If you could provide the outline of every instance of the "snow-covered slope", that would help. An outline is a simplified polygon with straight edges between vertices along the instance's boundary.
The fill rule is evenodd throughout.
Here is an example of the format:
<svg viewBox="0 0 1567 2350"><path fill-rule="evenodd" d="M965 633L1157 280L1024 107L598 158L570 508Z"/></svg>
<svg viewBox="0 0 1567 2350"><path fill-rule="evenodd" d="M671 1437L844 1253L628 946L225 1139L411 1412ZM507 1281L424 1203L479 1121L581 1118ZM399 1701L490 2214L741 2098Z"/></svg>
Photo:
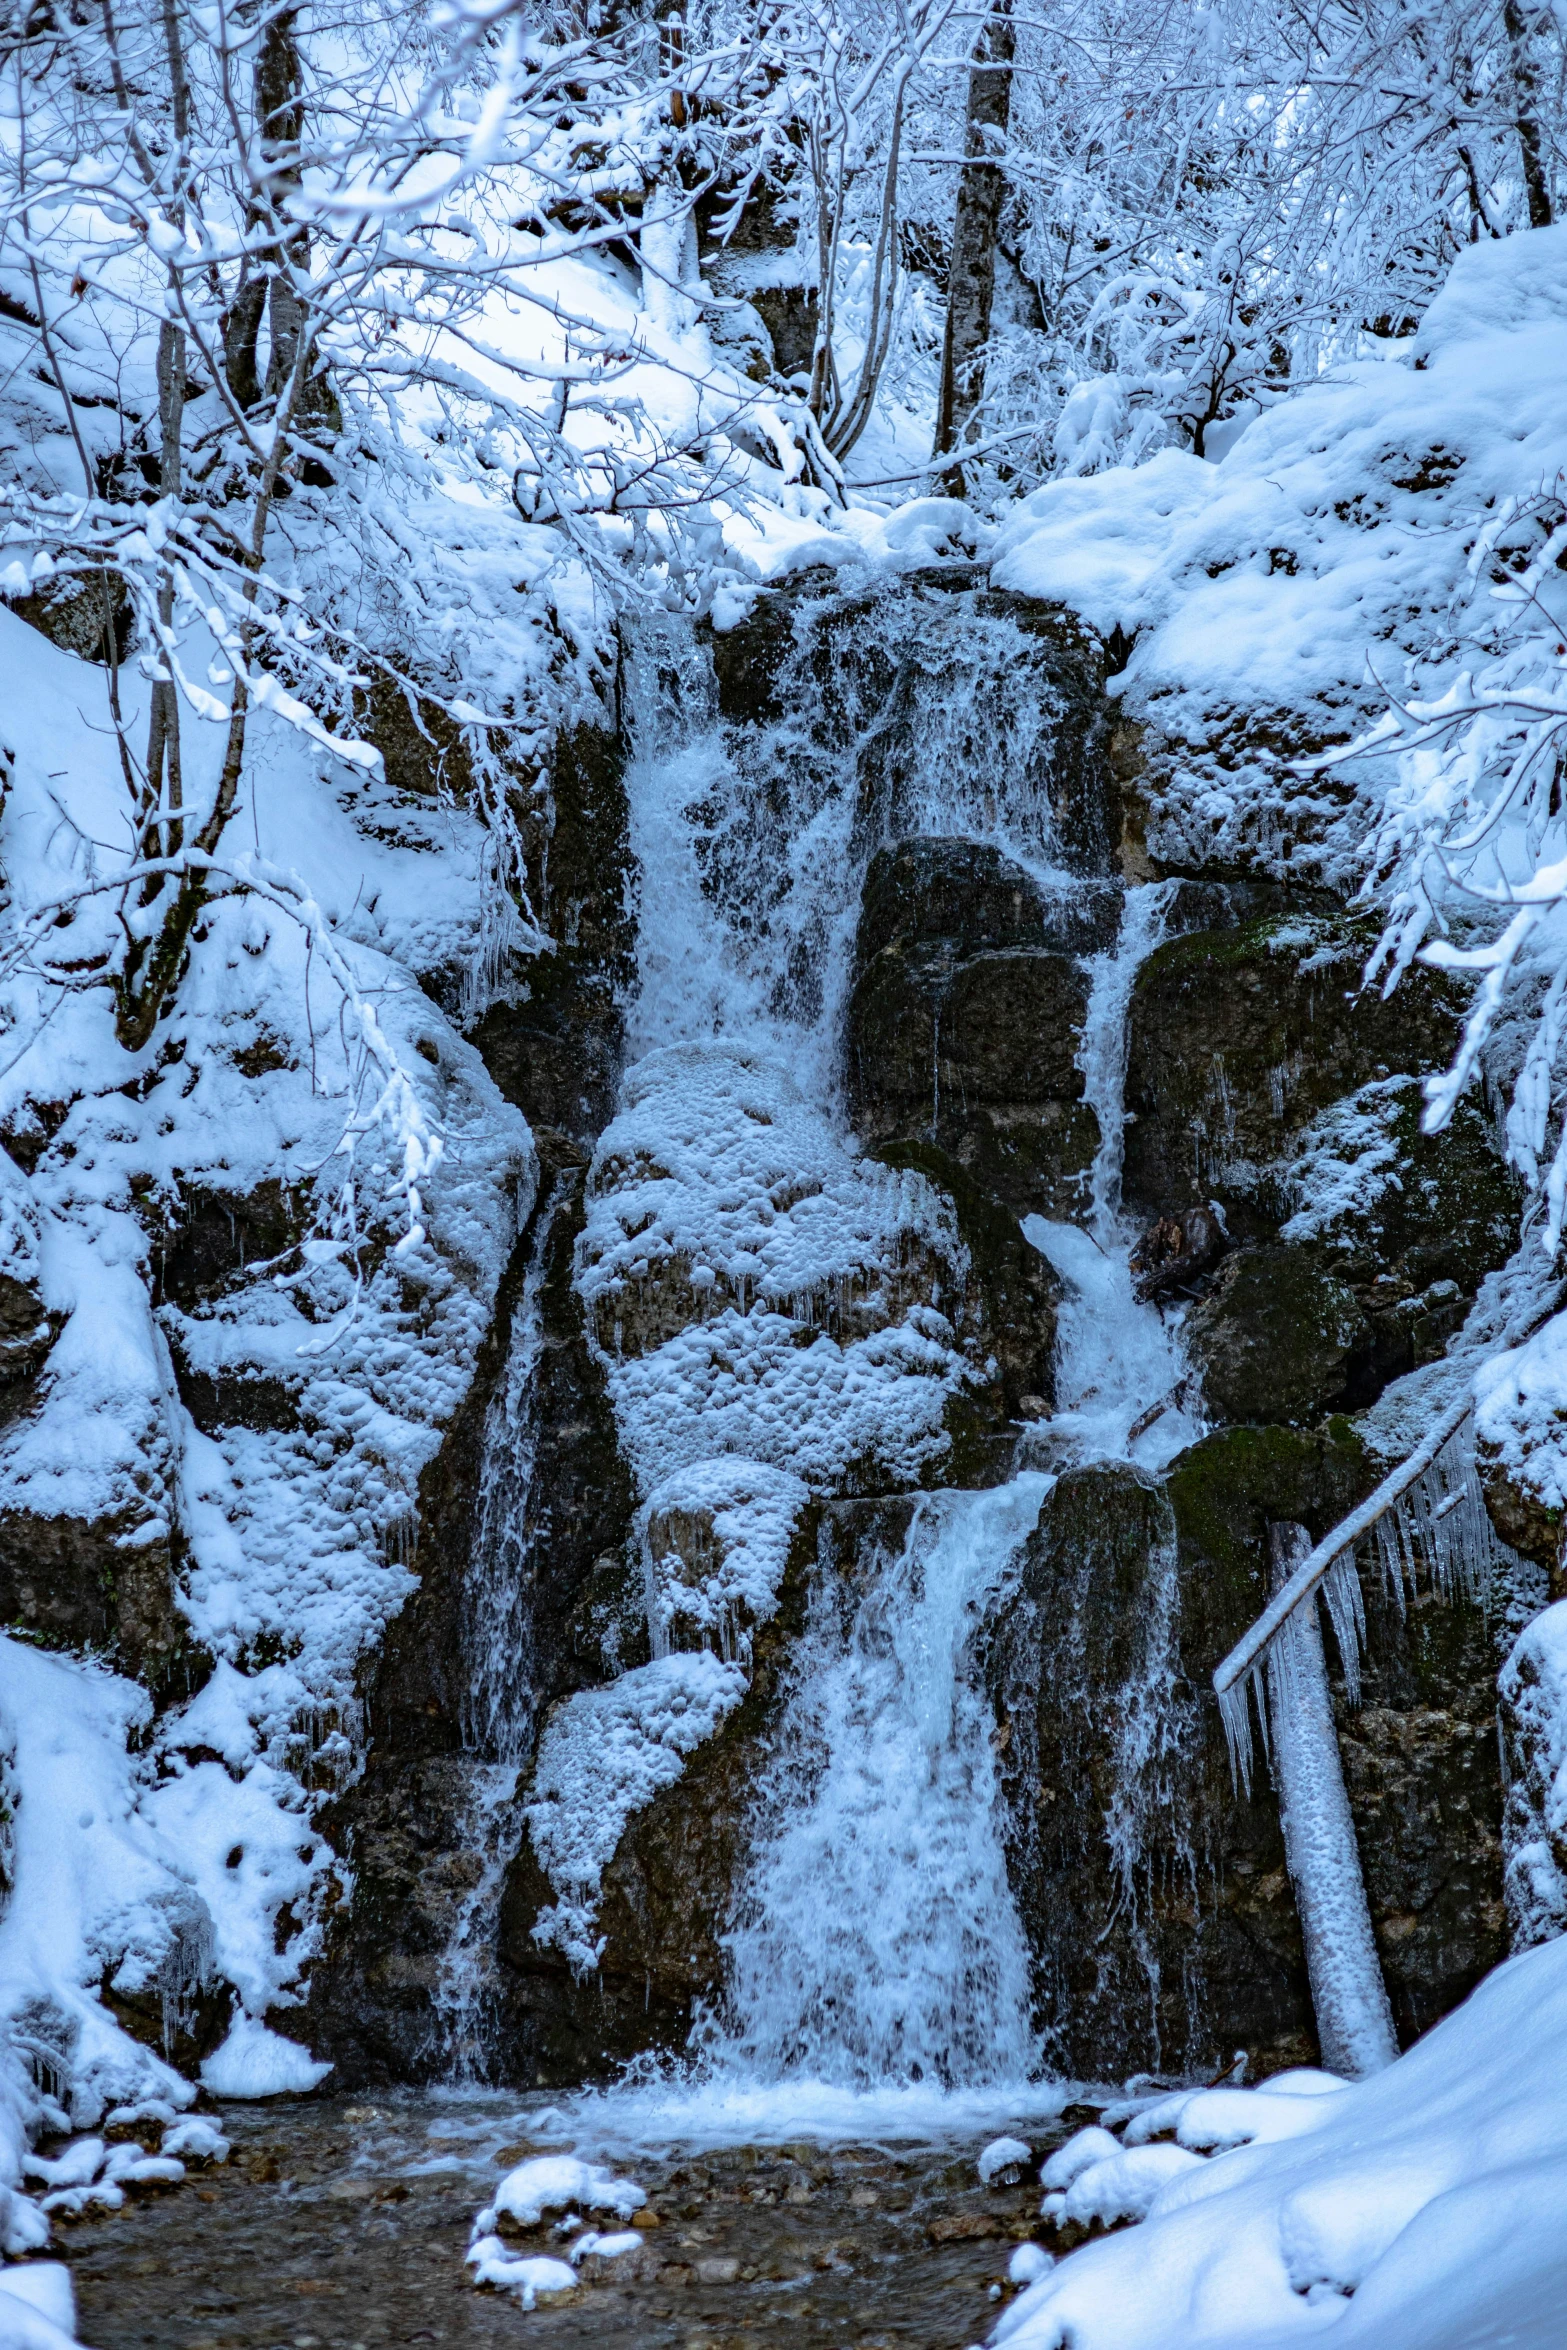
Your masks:
<svg viewBox="0 0 1567 2350"><path fill-rule="evenodd" d="M90 985L51 1004L21 965L6 990L12 1050L0 1085L8 1296L36 1316L0 1437L0 1523L9 1587L37 1604L22 1619L77 1651L49 1656L11 1636L0 1641L0 1705L12 1839L0 1950L0 2007L81 2124L116 2100L190 2094L154 2051L127 2037L97 1993L164 2013L228 1986L240 2002L225 2085L305 2086L318 2068L258 2027L296 1995L334 1863L310 1819L317 1791L353 1772L359 1736L355 1668L411 1585L420 1478L463 1396L535 1175L528 1128L419 985L421 970L473 957L481 922L481 832L460 810L406 801L274 727L260 735L246 851L299 881L320 917L284 890L214 903L178 1005L139 1057L116 1044L108 991ZM10 775L3 842L13 921L92 880L96 842L116 840L123 792L100 711L103 677L0 611L0 707ZM395 1099L318 947L328 921L407 1092ZM107 942L108 913L92 898L74 916L87 978ZM408 1235L409 1137L421 1135L423 1229Z"/></svg>
<svg viewBox="0 0 1567 2350"><path fill-rule="evenodd" d="M1102 633L1136 640L1114 687L1128 716L1148 727L1147 847L1167 865L1246 861L1353 885L1360 831L1347 782L1289 774L1289 760L1350 737L1418 672L1430 691L1456 656L1458 624L1486 592L1470 574L1474 547L1504 505L1554 483L1567 460L1560 385L1567 362L1567 226L1466 250L1413 340L1385 359L1344 364L1251 421L1217 464L1168 448L1143 465L1044 486L1001 531L992 562L996 584L1069 603Z"/></svg>

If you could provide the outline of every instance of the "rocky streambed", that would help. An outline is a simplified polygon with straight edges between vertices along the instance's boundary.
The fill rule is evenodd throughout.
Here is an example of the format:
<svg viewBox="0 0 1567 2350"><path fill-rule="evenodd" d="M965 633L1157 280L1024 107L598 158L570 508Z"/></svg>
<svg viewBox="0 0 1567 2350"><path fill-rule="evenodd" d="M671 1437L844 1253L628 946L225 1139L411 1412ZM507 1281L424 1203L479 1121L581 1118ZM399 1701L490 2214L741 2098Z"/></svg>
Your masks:
<svg viewBox="0 0 1567 2350"><path fill-rule="evenodd" d="M463 2263L474 2215L506 2169L532 2151L558 2150L560 2110L542 2098L395 2093L374 2099L341 2097L226 2108L217 2116L233 2151L178 2192L73 2226L61 2241L76 2283L82 2339L100 2350L370 2350L433 2343L481 2350L522 2339L550 2350L743 2350L779 2339L806 2350L944 2350L980 2336L994 2318L1014 2246L1035 2234L1040 2194L1033 2168L980 2185L975 2160L990 2131L914 2144L872 2140L641 2150L606 2144L601 2150L646 2189L642 2250L614 2261L584 2260L577 2291L523 2313L513 2295L474 2289ZM1037 2157L1084 2115L1071 2108L1059 2122L1019 2122ZM546 2222L539 2248L561 2251Z"/></svg>

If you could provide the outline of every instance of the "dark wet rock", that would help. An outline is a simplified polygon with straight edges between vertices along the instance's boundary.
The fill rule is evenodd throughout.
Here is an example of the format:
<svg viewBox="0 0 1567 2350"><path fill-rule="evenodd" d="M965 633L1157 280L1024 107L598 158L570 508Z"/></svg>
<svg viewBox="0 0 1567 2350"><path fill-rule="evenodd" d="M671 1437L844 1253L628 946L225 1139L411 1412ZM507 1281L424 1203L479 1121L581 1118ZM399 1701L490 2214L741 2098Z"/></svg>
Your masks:
<svg viewBox="0 0 1567 2350"><path fill-rule="evenodd" d="M1555 1651L1561 1610L1554 1607L1548 1620L1528 1626L1507 1660L1499 1681L1498 1729L1505 1760L1506 1895L1513 1949L1530 1948L1567 1932L1567 1823L1561 1803L1561 1691Z"/></svg>
<svg viewBox="0 0 1567 2350"><path fill-rule="evenodd" d="M1038 840L1042 854L1082 875L1115 875L1119 812L1102 646L1066 608L990 588L983 566L957 561L923 567L869 589L821 568L803 571L762 594L736 627L710 636L720 715L738 729L764 728L785 719L798 731L802 763L832 765L824 789L839 789L848 771L856 795L857 837L862 853L929 831L929 806L921 778L933 723L950 746L952 775L995 779L1008 765L1006 818ZM1020 716L1026 721L1017 739L1000 740Z"/></svg>
<svg viewBox="0 0 1567 2350"><path fill-rule="evenodd" d="M1567 1517L1559 1503L1547 1503L1522 1477L1511 1473L1480 1444L1478 1465L1486 1509L1501 1540L1545 1572L1550 1601L1567 1598Z"/></svg>
<svg viewBox="0 0 1567 2350"><path fill-rule="evenodd" d="M519 1244L469 1396L420 1488L419 1588L388 1629L366 1697L370 1746L364 1775L322 1815L327 1834L354 1867L352 1899L336 1916L311 1982L308 2030L348 2080L424 2077L440 2059L431 2001L461 1900L478 1879L470 1829L474 1762L466 1711L471 1676L464 1609L479 1521L485 1421L533 1248L547 1251L541 1298L543 1341L537 1380L538 1450L517 1565L519 1663L537 1717L557 1698L647 1659L640 1566L629 1545L634 1496L572 1282L573 1248L581 1223L581 1166L568 1164L547 1171L533 1222Z"/></svg>
<svg viewBox="0 0 1567 2350"><path fill-rule="evenodd" d="M974 1362L994 1369L986 1381L998 1391L992 1400L1006 1418L1020 1415L1025 1396L1047 1406L1054 1393L1054 1355L1060 1282L1046 1258L1024 1239L1017 1219L945 1152L932 1143L886 1143L873 1154L886 1164L922 1172L951 1199L969 1264L953 1319L959 1339Z"/></svg>
<svg viewBox="0 0 1567 2350"><path fill-rule="evenodd" d="M1261 2071L1316 2059L1309 1990L1274 1798L1262 1763L1249 1798L1234 1793L1210 1672L1265 1603L1267 1524L1293 1518L1320 1538L1369 1487L1377 1474L1346 1425L1315 1434L1249 1426L1218 1433L1178 1458L1164 1484L1119 1463L1063 1476L1023 1554L1019 1587L993 1628L988 1665L1008 1812L1008 1863L1032 1955L1037 2016L1055 2062L1081 2077L1119 2077L1136 2068L1210 2074L1243 2046ZM1460 2000L1506 1949L1501 1899L1500 1790L1492 1725L1503 1611L1420 1603L1405 1621L1368 1573L1364 1706L1352 1713L1335 1676L1342 1747L1376 1930L1400 2035L1406 2043Z"/></svg>
<svg viewBox="0 0 1567 2350"><path fill-rule="evenodd" d="M553 953L521 959L500 996L468 1031L502 1093L521 1108L532 1126L558 1130L580 1144L592 1141L612 1113L623 1053L624 1003L634 978L635 880L623 779L624 749L608 725L581 724L558 737L550 786L549 831L528 874L535 916L554 942Z"/></svg>
<svg viewBox="0 0 1567 2350"><path fill-rule="evenodd" d="M154 2048L181 2069L190 2072L225 2038L235 2002L231 1987L218 1976L214 1961L214 1923L206 1903L190 1888L175 1888L150 1901L138 1923L138 1948L115 1955L105 1966L99 1992L105 2004L131 2036Z"/></svg>
<svg viewBox="0 0 1567 2350"><path fill-rule="evenodd" d="M1507 1951L1502 1902L1501 1791L1494 1729L1497 1669L1509 1645L1509 1592L1500 1583L1485 1606L1421 1598L1404 1614L1384 1587L1378 1569L1363 1557L1359 1567L1368 1623L1360 1709L1351 1708L1327 1638L1341 1749L1378 1945L1401 2042L1406 2045L1458 2002ZM1202 1679L1264 1604L1266 1523L1294 1519L1318 1539L1361 1497L1382 1466L1365 1458L1345 1423L1335 1422L1314 1437L1268 1428L1238 1428L1210 1437L1172 1464L1170 1483ZM1216 1707L1206 1693L1209 1788L1225 1783Z"/></svg>
<svg viewBox="0 0 1567 2350"><path fill-rule="evenodd" d="M1369 1404L1389 1381L1444 1353L1483 1277L1506 1262L1516 1244L1519 1192L1479 1103L1464 1100L1441 1136L1421 1133L1421 1075L1447 1062L1457 1040L1457 995L1431 973L1413 973L1389 1001L1357 987L1368 938L1344 923L1298 912L1177 938L1148 960L1134 989L1129 1046L1126 1197L1171 1214L1183 1203L1214 1202L1236 1240L1271 1244L1267 1259L1235 1259L1191 1323L1215 1408L1228 1417L1296 1419L1326 1409ZM1270 1357L1285 1382L1274 1400Z"/></svg>
<svg viewBox="0 0 1567 2350"><path fill-rule="evenodd" d="M117 572L107 572L63 577L19 598L7 599L11 610L64 651L99 664L125 661L135 635L134 613L124 581Z"/></svg>
<svg viewBox="0 0 1567 2350"><path fill-rule="evenodd" d="M1312 1130L1288 1177L1288 1201L1295 1209L1283 1236L1309 1242L1335 1276L1350 1286L1373 1327L1378 1384L1440 1356L1465 1319L1468 1305L1484 1277L1507 1261L1517 1243L1522 1190L1498 1153L1493 1127L1481 1104L1466 1098L1438 1136L1421 1132L1422 1091L1413 1076L1373 1081L1330 1111Z"/></svg>
<svg viewBox="0 0 1567 2350"><path fill-rule="evenodd" d="M965 843L922 838L878 855L867 877L847 1027L847 1057L852 1111L860 1131L874 1147L934 1143L1016 1212L1069 1214L1080 1208L1098 1134L1076 1061L1090 982L1078 955L1115 923L1111 891L1068 916L1015 863Z"/></svg>
<svg viewBox="0 0 1567 2350"><path fill-rule="evenodd" d="M0 1273L0 1386L31 1378L42 1366L55 1336L53 1321L44 1306L36 1280L18 1278L9 1273Z"/></svg>
<svg viewBox="0 0 1567 2350"><path fill-rule="evenodd" d="M101 1519L41 1516L22 1510L0 1510L0 1621L50 1647L90 1651L110 1656L120 1671L145 1681L157 1693L185 1694L204 1677L176 1599L175 1564L166 1522L137 1502Z"/></svg>
<svg viewBox="0 0 1567 2350"><path fill-rule="evenodd" d="M408 690L393 676L380 671L360 697L355 716L355 730L381 752L386 782L393 790L420 795L466 798L473 788L472 758L461 726L438 702Z"/></svg>
<svg viewBox="0 0 1567 2350"><path fill-rule="evenodd" d="M986 950L1047 948L1066 955L1087 955L1112 947L1119 926L1122 891L1112 882L1077 881L1051 890L993 845L960 838L919 835L875 855L866 874L856 944L856 962L862 970L886 948L934 945L960 959Z"/></svg>
<svg viewBox="0 0 1567 2350"><path fill-rule="evenodd" d="M1351 1288L1328 1272L1312 1251L1273 1245L1244 1248L1226 1262L1210 1294L1193 1307L1186 1324L1187 1344L1211 1415L1229 1421L1307 1423L1330 1411L1366 1400L1374 1336Z"/></svg>
<svg viewBox="0 0 1567 2350"><path fill-rule="evenodd" d="M1229 1247L1228 1236L1216 1212L1200 1205L1157 1219L1140 1237L1129 1258L1137 1296L1145 1302L1192 1290L1216 1269Z"/></svg>

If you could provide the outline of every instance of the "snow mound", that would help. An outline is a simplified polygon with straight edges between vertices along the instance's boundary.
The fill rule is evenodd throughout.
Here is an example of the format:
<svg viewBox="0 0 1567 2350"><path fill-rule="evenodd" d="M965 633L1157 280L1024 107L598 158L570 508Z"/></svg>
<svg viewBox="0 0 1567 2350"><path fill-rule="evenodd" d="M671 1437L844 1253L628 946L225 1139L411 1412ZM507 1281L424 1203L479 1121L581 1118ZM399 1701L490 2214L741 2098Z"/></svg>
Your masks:
<svg viewBox="0 0 1567 2350"><path fill-rule="evenodd" d="M1467 247L1456 259L1443 286L1427 308L1414 339L1413 350L1417 367L1458 345L1536 325L1567 326L1567 226L1556 226Z"/></svg>
<svg viewBox="0 0 1567 2350"><path fill-rule="evenodd" d="M1556 2349L1567 2295L1567 2249L1559 2223L1567 2190L1567 2108L1561 2097L1559 2052L1567 2033L1567 1940L1511 1959L1396 2064L1367 2080L1329 2090L1321 2075L1291 2076L1253 2091L1222 2089L1176 2099L1183 2136L1231 2144L1205 2161L1177 2146L1143 2146L1117 2158L1176 2157L1141 2226L1080 2248L1028 2288L1001 2319L990 2340L1023 2350L1280 2350L1330 2334L1341 2350ZM1259 2116L1249 2144L1233 2142L1240 2107ZM1080 2168L1072 2189L1093 2202L1093 2173L1111 2161ZM1202 2122L1205 2105L1224 2129Z"/></svg>
<svg viewBox="0 0 1567 2350"><path fill-rule="evenodd" d="M575 2269L557 2258L538 2255L512 2256L499 2236L487 2235L474 2242L465 2257L474 2270L474 2286L490 2286L518 2293L523 2310L533 2310L540 2294L550 2296L572 2292L578 2284Z"/></svg>
<svg viewBox="0 0 1567 2350"><path fill-rule="evenodd" d="M790 1472L729 1455L674 1472L650 1493L645 1512L645 1558L649 1589L649 1622L656 1650L714 1645L724 1657L749 1662L752 1633L776 1613L778 1596L799 1516L809 1500L808 1487Z"/></svg>
<svg viewBox="0 0 1567 2350"><path fill-rule="evenodd" d="M318 2086L333 2069L330 2064L312 2058L304 2046L285 2038L242 2011L238 2013L224 2041L201 2066L201 2080L213 2095L249 2100L306 2093Z"/></svg>
<svg viewBox="0 0 1567 2350"><path fill-rule="evenodd" d="M667 1656L565 1700L550 1716L540 1743L526 1817L535 1852L560 1899L532 1928L536 1941L562 1950L578 1973L596 1968L602 1944L593 1934L599 1885L628 1819L681 1776L687 1759L741 1701L747 1684L742 1666L705 1651Z"/></svg>
<svg viewBox="0 0 1567 2350"><path fill-rule="evenodd" d="M612 2212L624 2221L647 2202L646 2194L635 2182L574 2156L536 2156L515 2167L501 2181L489 2206L478 2216L475 2227L486 2234L494 2229L503 2213L521 2226L537 2226L547 2211L571 2209Z"/></svg>
<svg viewBox="0 0 1567 2350"><path fill-rule="evenodd" d="M1028 2164L1032 2157L1032 2150L1025 2142L1010 2136L1003 2136L992 2141L981 2151L976 2163L977 2174L982 2184L988 2186L998 2173L1019 2168Z"/></svg>

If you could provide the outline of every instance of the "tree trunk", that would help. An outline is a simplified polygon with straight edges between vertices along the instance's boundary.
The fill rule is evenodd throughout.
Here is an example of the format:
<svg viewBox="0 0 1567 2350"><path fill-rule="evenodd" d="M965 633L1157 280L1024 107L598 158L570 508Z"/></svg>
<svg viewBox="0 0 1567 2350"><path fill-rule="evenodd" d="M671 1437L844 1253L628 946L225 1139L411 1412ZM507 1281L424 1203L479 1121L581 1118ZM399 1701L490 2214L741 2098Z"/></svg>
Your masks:
<svg viewBox="0 0 1567 2350"><path fill-rule="evenodd" d="M1354 1827L1344 1782L1315 1596L1289 1617L1271 1646L1268 1667L1274 1762L1289 1870L1301 1923L1323 2067L1353 2078L1384 2069L1399 2053L1371 1921ZM1273 1588L1279 1589L1312 1547L1306 1528L1285 1522L1268 1528Z"/></svg>
<svg viewBox="0 0 1567 2350"><path fill-rule="evenodd" d="M1552 225L1553 212L1541 124L1537 69L1530 48L1530 39L1538 24L1529 22L1518 0L1504 0L1503 19L1511 53L1517 111L1516 124L1531 228Z"/></svg>
<svg viewBox="0 0 1567 2350"><path fill-rule="evenodd" d="M995 281L996 241L1006 184L1001 158L1009 125L1015 36L1010 0L996 0L978 38L969 74L965 155L956 201L949 271L949 287L934 455L955 450L984 389L983 351L990 334ZM961 467L953 469L956 486L962 492Z"/></svg>

